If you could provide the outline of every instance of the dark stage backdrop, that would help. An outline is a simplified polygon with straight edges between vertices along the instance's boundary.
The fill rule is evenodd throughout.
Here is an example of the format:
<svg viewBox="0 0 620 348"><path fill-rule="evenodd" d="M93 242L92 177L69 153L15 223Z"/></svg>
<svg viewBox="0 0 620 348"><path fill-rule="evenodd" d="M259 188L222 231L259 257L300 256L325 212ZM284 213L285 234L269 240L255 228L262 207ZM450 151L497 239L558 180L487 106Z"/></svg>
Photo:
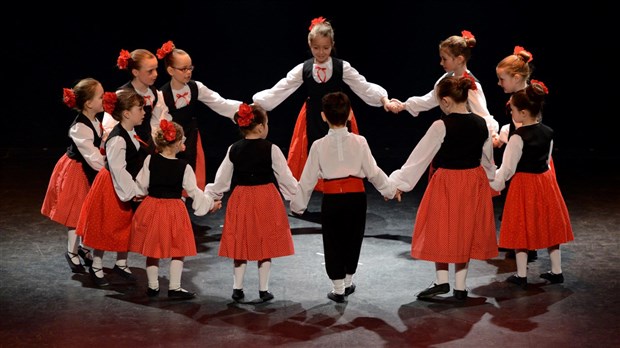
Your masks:
<svg viewBox="0 0 620 348"><path fill-rule="evenodd" d="M307 41L308 26L312 18L323 16L332 21L335 30L336 56L348 61L369 80L385 87L391 96L404 100L411 96L426 94L443 71L439 63L438 43L447 37L469 29L479 41L467 66L482 83L489 108L501 125L510 121L503 111L507 97L497 84L495 65L519 44L534 54L534 78L543 81L551 89L543 120L557 132L555 155L568 157L610 153L611 105L618 101L603 99L600 76L615 74L617 59L603 53L611 49L610 44L602 45L604 35L614 36L605 15L612 13L610 6L586 2L578 7L568 7L561 2L543 1L382 1L366 3L359 1L208 1L170 1L161 6L153 2L94 2L86 8L86 2L65 1L38 7L25 2L15 4L20 10L5 13L3 20L4 102L2 147L63 148L67 143L66 132L75 114L62 104L62 87L72 87L80 78L93 77L102 82L106 90L112 91L129 79L128 72L116 69L115 62L121 49L145 48L155 52L167 39L189 52L195 66L193 77L225 97L250 102L255 92L272 86L297 64L310 57ZM439 115L439 109L426 112L415 118L405 111L396 115L365 105L357 96L352 97L361 133L366 136L377 158L394 156L395 162L402 163L428 127ZM296 117L303 100L301 89L270 113L270 139L286 152ZM202 122L207 152L216 157L238 137L236 127L228 120L209 110ZM169 80L161 62L157 87Z"/></svg>

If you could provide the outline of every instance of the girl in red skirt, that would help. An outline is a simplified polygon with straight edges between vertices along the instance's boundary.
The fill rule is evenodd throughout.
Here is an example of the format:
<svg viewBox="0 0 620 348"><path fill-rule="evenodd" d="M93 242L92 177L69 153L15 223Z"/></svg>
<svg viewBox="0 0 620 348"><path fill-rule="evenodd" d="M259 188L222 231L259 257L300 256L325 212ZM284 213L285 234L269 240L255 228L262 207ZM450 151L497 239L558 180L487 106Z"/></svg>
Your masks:
<svg viewBox="0 0 620 348"><path fill-rule="evenodd" d="M419 207L413 231L411 257L435 262L436 276L434 283L428 288L417 294L418 298L428 298L449 292L449 263L454 263L455 277L454 297L458 300L467 300L466 279L470 259L486 260L498 255L492 195L489 179L493 178L496 169L493 163L493 137L483 118L470 112L467 107L468 91L476 86L474 79L468 75L461 77L446 77L437 84L436 93L440 108L446 115L434 122L415 148L401 169L395 171L389 176L399 190L404 192L412 190L432 160L435 170L429 182Z"/></svg>
<svg viewBox="0 0 620 348"><path fill-rule="evenodd" d="M551 271L539 275L552 283L562 283L564 279L561 267L560 244L568 242L574 239L568 211L550 164L554 133L552 129L540 122L544 99L549 89L541 82L532 80L529 86L513 94L510 99L510 104L512 119L522 124L509 139L504 153L501 167L497 171L495 179L490 185L497 191L504 190L506 180L511 180L506 199L500 231L499 246L503 248L515 249L517 273L506 280L523 288L527 287L527 262L528 250L547 248L551 263Z"/></svg>
<svg viewBox="0 0 620 348"><path fill-rule="evenodd" d="M63 98L65 104L78 112L69 130L70 145L54 167L41 210L43 215L67 227L67 251L64 255L73 273L81 273L86 272L78 256L82 257L85 265L89 266L92 262L92 257L89 250L81 247L76 232L76 228L81 208L95 176L104 165L105 157L100 150L103 133L103 128L97 115L110 107L109 99L110 95L105 92L100 82L92 78L85 78L80 81L71 89L65 88Z"/></svg>
<svg viewBox="0 0 620 348"><path fill-rule="evenodd" d="M179 124L162 119L153 139L157 147L157 154L148 156L144 161L144 165L136 178L139 196L146 196L137 209L133 218L129 250L146 256L146 270L148 282L147 296L156 297L160 292L158 276L160 258L171 258L168 297L186 299L195 297L195 293L187 291L181 287L181 277L185 256L196 256L196 247L192 227L187 209L182 199L183 189L192 200L192 208L197 216L205 215L209 211L213 212L221 208L221 201L216 203L198 187L193 169L185 160L177 159L177 154L185 149L183 128Z"/></svg>
<svg viewBox="0 0 620 348"><path fill-rule="evenodd" d="M318 17L311 21L307 41L312 57L297 65L272 87L254 94L253 101L259 104L269 112L280 104L302 86L306 89L307 97L298 115L287 157L288 163L295 178L299 179L303 170L312 143L327 134L329 126L321 119L322 98L326 93L344 91L347 87L367 104L376 107L383 107L385 111L396 111L397 104L389 100L387 91L382 87L374 83L369 82L347 61L337 58L333 54L335 50L334 30L330 22L323 17ZM352 133L359 133L355 116L352 111L352 115L347 125ZM322 191L322 180L318 180L315 190Z"/></svg>
<svg viewBox="0 0 620 348"><path fill-rule="evenodd" d="M218 255L234 259L234 278L232 298L237 302L244 300L243 281L248 260L258 261L259 283L259 297L264 302L275 298L268 290L271 259L294 254L294 247L286 209L282 197L289 201L296 192L298 183L293 176L279 147L265 139L268 133L268 117L266 112L261 106L242 103L234 118L244 138L230 146L225 157L217 171L214 183L208 184L205 191L218 201L222 195L233 187L232 193L228 201Z"/></svg>
<svg viewBox="0 0 620 348"><path fill-rule="evenodd" d="M79 218L76 233L83 237L84 244L95 249L93 253L93 262L89 270L90 275L97 286L105 286L110 284L104 276L102 260L105 251L117 251L117 258L113 271L125 279L132 282L136 280L127 264L129 240L133 212L132 201L136 201L137 189L134 179L142 167L148 151L145 147L147 143L136 134L135 127L143 122L145 112L143 108L145 103L144 98L133 89L121 89L116 92L116 102L111 115L119 122L112 130L105 141L106 163L97 175L82 207Z"/></svg>

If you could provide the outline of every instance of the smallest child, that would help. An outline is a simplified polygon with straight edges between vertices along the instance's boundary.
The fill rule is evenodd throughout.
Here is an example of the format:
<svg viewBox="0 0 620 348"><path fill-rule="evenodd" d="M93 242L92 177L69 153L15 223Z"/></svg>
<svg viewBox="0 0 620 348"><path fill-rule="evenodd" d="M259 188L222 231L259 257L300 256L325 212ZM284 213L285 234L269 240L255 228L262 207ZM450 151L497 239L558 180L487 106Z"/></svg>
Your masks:
<svg viewBox="0 0 620 348"><path fill-rule="evenodd" d="M221 201L215 201L198 188L194 171L186 161L176 157L178 153L185 149L183 128L179 124L162 119L159 128L154 132L153 139L157 149L157 154L147 156L143 166L136 178L139 196L146 196L136 211L132 223L131 236L129 250L146 256L146 270L148 282L147 297L157 297L160 291L158 276L160 258L171 258L168 297L179 299L192 299L196 294L181 288L181 276L185 257L197 254L191 223L187 209L182 199L183 189L192 199L192 206L195 215L202 216L209 212L215 212L221 208Z"/></svg>

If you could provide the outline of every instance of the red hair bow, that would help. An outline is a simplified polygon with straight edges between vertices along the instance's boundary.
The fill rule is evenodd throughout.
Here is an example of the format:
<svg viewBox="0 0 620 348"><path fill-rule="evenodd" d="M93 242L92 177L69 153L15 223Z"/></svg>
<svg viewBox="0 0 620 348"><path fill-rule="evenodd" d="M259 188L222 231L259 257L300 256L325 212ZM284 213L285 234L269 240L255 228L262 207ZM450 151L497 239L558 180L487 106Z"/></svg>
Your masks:
<svg viewBox="0 0 620 348"><path fill-rule="evenodd" d="M156 54L159 59L162 59L171 52L172 52L175 47L174 43L170 40L163 44L161 48L157 50L157 52Z"/></svg>
<svg viewBox="0 0 620 348"><path fill-rule="evenodd" d="M471 80L472 84L471 88L469 89L473 90L477 90L477 87L476 82L473 76L466 72L465 72L463 76L463 78L467 78L467 79Z"/></svg>
<svg viewBox="0 0 620 348"><path fill-rule="evenodd" d="M129 51L122 49L121 50L119 56L117 59L117 64L118 68L122 70L126 69L128 65L128 61L131 57L131 55Z"/></svg>
<svg viewBox="0 0 620 348"><path fill-rule="evenodd" d="M547 94L549 93L548 89L544 83L540 81L536 80L531 80L531 83L532 85L537 84L542 87L543 90L545 94Z"/></svg>
<svg viewBox="0 0 620 348"><path fill-rule="evenodd" d="M523 48L525 47L519 46L515 46L513 53L514 55L518 55L522 52L524 52L528 54L529 55L529 59L527 60L527 64L528 63L533 60L533 55L528 51Z"/></svg>
<svg viewBox="0 0 620 348"><path fill-rule="evenodd" d="M323 17L321 16L317 18L314 18L311 22L310 27L309 25L309 30L312 30L314 26L320 23L323 23L327 20Z"/></svg>
<svg viewBox="0 0 620 348"><path fill-rule="evenodd" d="M254 119L254 114L252 110L252 107L245 103L242 103L239 108L238 112L237 112L239 116L237 121L239 126L246 127L250 125Z"/></svg>
<svg viewBox="0 0 620 348"><path fill-rule="evenodd" d="M63 101L68 107L73 108L76 106L76 100L75 95L73 90L68 88L63 88Z"/></svg>
<svg viewBox="0 0 620 348"><path fill-rule="evenodd" d="M461 33L462 37L465 39L475 39L475 37L470 31L464 30Z"/></svg>
<svg viewBox="0 0 620 348"><path fill-rule="evenodd" d="M105 92L103 96L103 105L104 111L108 113L108 114L112 114L115 108L115 107L117 100L117 94L113 92Z"/></svg>
<svg viewBox="0 0 620 348"><path fill-rule="evenodd" d="M173 142L176 138L176 129L173 123L166 120L167 119L162 119L160 122L160 128L163 132L164 138L169 142Z"/></svg>

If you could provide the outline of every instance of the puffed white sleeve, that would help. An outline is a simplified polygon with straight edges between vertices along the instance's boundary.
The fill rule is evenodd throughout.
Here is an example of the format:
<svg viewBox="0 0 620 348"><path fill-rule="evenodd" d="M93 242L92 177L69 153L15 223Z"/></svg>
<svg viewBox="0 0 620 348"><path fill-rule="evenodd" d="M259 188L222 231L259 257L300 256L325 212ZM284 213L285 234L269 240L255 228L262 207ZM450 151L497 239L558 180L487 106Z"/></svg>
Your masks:
<svg viewBox="0 0 620 348"><path fill-rule="evenodd" d="M221 200L224 193L229 191L231 183L234 167L233 163L229 160L229 155L231 147L229 146L227 152L218 169L213 183L207 184L205 188L205 193L211 196L215 200Z"/></svg>
<svg viewBox="0 0 620 348"><path fill-rule="evenodd" d="M263 90L254 94L252 98L254 103L261 105L266 111L271 111L297 90L303 83L302 70L303 72L303 63L300 63L287 73L286 77L278 81L272 88Z"/></svg>
<svg viewBox="0 0 620 348"><path fill-rule="evenodd" d="M77 122L69 131L69 135L77 146L78 150L89 166L98 172L105 164L105 156L101 154L100 149L94 145L94 134L91 128L81 122Z"/></svg>
<svg viewBox="0 0 620 348"><path fill-rule="evenodd" d="M110 133L114 127L118 124L118 121L113 118L111 114L104 112L104 115L102 121L102 125L104 129L105 134L110 134Z"/></svg>
<svg viewBox="0 0 620 348"><path fill-rule="evenodd" d="M305 164L299 181L299 185L297 193L290 201L290 210L297 214L303 214L306 209L311 196L320 176L319 155L318 156L319 149L318 142L314 142L311 146L307 160Z"/></svg>
<svg viewBox="0 0 620 348"><path fill-rule="evenodd" d="M516 134L510 137L503 155L501 166L496 172L494 180L490 184L492 189L499 192L505 188L505 182L511 178L514 174L519 161L522 155L523 143L521 136Z"/></svg>
<svg viewBox="0 0 620 348"><path fill-rule="evenodd" d="M150 183L150 170L149 166L151 158L151 155L147 155L143 165L135 180L137 188L136 195L139 196L144 196L148 195L148 190Z"/></svg>
<svg viewBox="0 0 620 348"><path fill-rule="evenodd" d="M112 177L114 187L117 195L121 201L126 202L134 198L137 194L137 186L131 174L127 171L126 166L125 155L127 146L134 146L133 143L127 144L122 136L116 136L106 142L106 153L108 166Z"/></svg>
<svg viewBox="0 0 620 348"><path fill-rule="evenodd" d="M161 91L157 90L157 102L153 108L152 115L150 121L151 129L153 130L158 129L161 119L165 119L168 121L172 121L172 117L169 112L169 109L165 102L163 94Z"/></svg>
<svg viewBox="0 0 620 348"><path fill-rule="evenodd" d="M214 203L214 199L208 194L200 189L197 185L195 173L189 163L185 168L183 180L183 189L187 192L188 196L192 198L192 209L194 210L193 214L197 216L203 216L207 214L213 207Z"/></svg>
<svg viewBox="0 0 620 348"><path fill-rule="evenodd" d="M497 167L494 162L493 147L493 139L490 133L489 136L483 145L483 148L481 160L481 164L486 173L487 177L490 181L494 180L496 172Z"/></svg>
<svg viewBox="0 0 620 348"><path fill-rule="evenodd" d="M417 117L420 112L427 111L439 105L438 101L435 94L435 88L439 82L448 74L446 73L439 78L435 83L431 91L422 96L413 96L408 98L405 102L405 108L412 116Z"/></svg>
<svg viewBox="0 0 620 348"><path fill-rule="evenodd" d="M198 81L195 81L197 86L198 92L198 100L205 104L214 111L220 115L226 117L230 119L234 122L234 114L238 111L239 107L242 102L236 100L226 99L220 96L220 94L210 89L202 83Z"/></svg>
<svg viewBox="0 0 620 348"><path fill-rule="evenodd" d="M446 133L445 124L440 120L436 120L429 128L427 132L415 147L405 163L401 168L392 172L389 177L390 181L395 185L397 189L403 192L408 192L413 189L425 171L440 148Z"/></svg>
<svg viewBox="0 0 620 348"><path fill-rule="evenodd" d="M285 157L280 148L273 143L271 150L272 167L280 190L285 200L290 201L296 193L298 189L298 182L293 175L288 165Z"/></svg>
<svg viewBox="0 0 620 348"><path fill-rule="evenodd" d="M381 101L383 97L388 97L387 91L379 85L375 83L368 82L364 76L362 75L346 61L343 61L343 80L351 89L358 96L366 103L371 106L379 107L383 106Z"/></svg>

